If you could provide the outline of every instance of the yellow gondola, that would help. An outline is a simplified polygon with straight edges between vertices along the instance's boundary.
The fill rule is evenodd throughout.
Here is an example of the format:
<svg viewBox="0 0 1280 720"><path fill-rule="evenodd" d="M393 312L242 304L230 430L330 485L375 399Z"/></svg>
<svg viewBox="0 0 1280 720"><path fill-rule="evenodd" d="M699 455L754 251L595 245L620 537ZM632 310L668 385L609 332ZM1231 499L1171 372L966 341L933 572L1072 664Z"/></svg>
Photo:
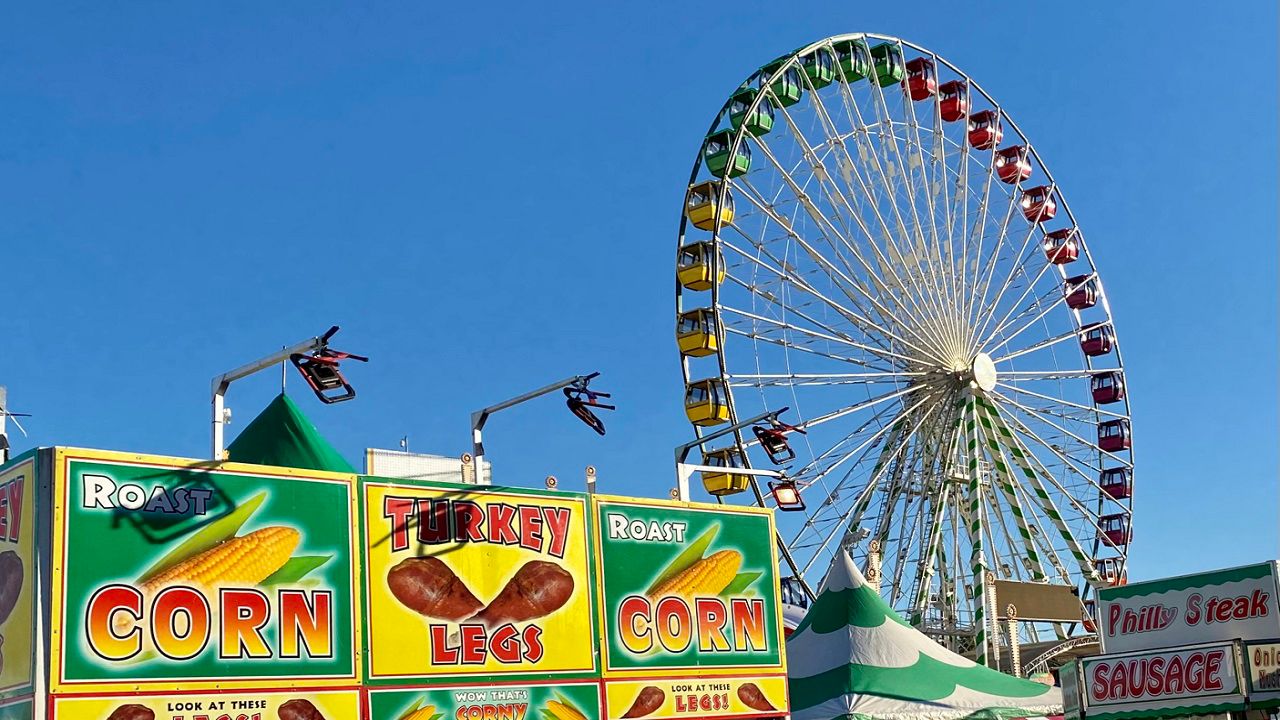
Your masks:
<svg viewBox="0 0 1280 720"><path fill-rule="evenodd" d="M735 494L745 491L749 485L749 475L727 472L715 472L703 470L701 474L704 487L707 492L714 496L722 496ZM735 446L703 453L703 465L730 468L741 468L743 464L741 455Z"/></svg>
<svg viewBox="0 0 1280 720"><path fill-rule="evenodd" d="M717 207L722 186L716 181L708 181L690 186L686 198L685 209L686 215L695 227L704 230L713 230L717 221ZM731 223L734 217L734 201L731 193L726 193L724 205L719 212L719 223L724 224Z"/></svg>
<svg viewBox="0 0 1280 720"><path fill-rule="evenodd" d="M685 405L686 415L693 424L700 426L713 426L726 422L730 416L725 389L722 380L711 378L690 383L686 385Z"/></svg>
<svg viewBox="0 0 1280 720"><path fill-rule="evenodd" d="M711 242L699 242L684 246L680 250L677 263L679 282L688 290L703 291L711 289L713 285L712 279L711 260L715 251L714 246ZM718 259L715 284L723 282L725 275L725 266L722 254Z"/></svg>
<svg viewBox="0 0 1280 720"><path fill-rule="evenodd" d="M679 314L677 329L677 336L680 352L684 355L692 357L702 357L718 353L719 340L715 325L714 315L709 308L700 308Z"/></svg>

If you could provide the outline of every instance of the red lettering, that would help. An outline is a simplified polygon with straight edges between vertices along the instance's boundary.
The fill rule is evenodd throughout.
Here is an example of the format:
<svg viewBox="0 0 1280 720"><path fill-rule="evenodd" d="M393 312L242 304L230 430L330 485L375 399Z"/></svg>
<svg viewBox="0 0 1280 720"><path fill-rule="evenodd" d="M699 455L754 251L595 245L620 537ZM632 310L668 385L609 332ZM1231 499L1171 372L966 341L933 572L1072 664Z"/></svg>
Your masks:
<svg viewBox="0 0 1280 720"><path fill-rule="evenodd" d="M22 518L22 502L24 487L24 477L19 477L7 485L7 497L6 520L8 528L8 538L10 542L18 542Z"/></svg>
<svg viewBox="0 0 1280 720"><path fill-rule="evenodd" d="M500 503L492 503L487 506L489 527L490 542L505 545L513 545L519 543L519 537L513 527L516 510L512 506Z"/></svg>
<svg viewBox="0 0 1280 720"><path fill-rule="evenodd" d="M424 501L418 501L418 541L425 544L437 544L447 542L450 536L448 518L450 507L450 500L432 500L429 505L430 512L423 512Z"/></svg>
<svg viewBox="0 0 1280 720"><path fill-rule="evenodd" d="M1221 665L1224 658L1224 652L1219 650L1209 653L1206 660L1204 690L1220 690L1224 687L1220 675Z"/></svg>
<svg viewBox="0 0 1280 720"><path fill-rule="evenodd" d="M513 624L507 623L495 630L490 638L490 650L493 656L500 662L506 664L514 664L520 661L521 650L518 632Z"/></svg>
<svg viewBox="0 0 1280 720"><path fill-rule="evenodd" d="M459 627L461 639L461 663L466 664L483 664L486 656L485 641L485 626L477 624L464 624Z"/></svg>
<svg viewBox="0 0 1280 720"><path fill-rule="evenodd" d="M432 665L453 665L458 663L459 657L459 648L449 646L448 625L433 624L429 626L431 642L430 653L430 660Z"/></svg>
<svg viewBox="0 0 1280 720"><path fill-rule="evenodd" d="M483 509L475 502L458 500L454 502L453 508L455 524L455 539L459 542L485 542L486 538L483 530L484 514Z"/></svg>
<svg viewBox="0 0 1280 720"><path fill-rule="evenodd" d="M567 508L544 508L544 515L546 526L550 533L550 540L546 552L554 557L563 558L566 551L572 512Z"/></svg>
<svg viewBox="0 0 1280 720"><path fill-rule="evenodd" d="M542 519L540 509L537 507L520 505L518 509L520 532L520 547L535 551L541 549L542 529Z"/></svg>
<svg viewBox="0 0 1280 720"><path fill-rule="evenodd" d="M523 638L526 646L525 655L526 662L535 663L539 661L543 658L545 651L544 646L540 640L542 632L541 628L536 625L528 625L523 632Z"/></svg>
<svg viewBox="0 0 1280 720"><path fill-rule="evenodd" d="M409 546L409 539L408 524L414 508L414 501L410 499L390 497L384 497L384 518L391 518L391 526L392 551L399 551L406 550Z"/></svg>

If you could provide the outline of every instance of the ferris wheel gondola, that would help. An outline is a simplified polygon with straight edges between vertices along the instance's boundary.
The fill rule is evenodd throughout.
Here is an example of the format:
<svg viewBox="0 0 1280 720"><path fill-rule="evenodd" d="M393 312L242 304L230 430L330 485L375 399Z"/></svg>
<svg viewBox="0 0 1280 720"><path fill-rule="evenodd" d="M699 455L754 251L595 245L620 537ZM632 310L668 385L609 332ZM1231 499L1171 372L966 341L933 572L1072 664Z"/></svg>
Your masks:
<svg viewBox="0 0 1280 720"><path fill-rule="evenodd" d="M1132 530L1133 450L1126 376L1105 287L1075 217L1035 146L994 98L953 64L923 48L889 36L852 34L828 38L766 63L731 93L703 140L685 195L677 256L677 329L688 417L697 435L789 405L793 424L785 455L745 427L703 451L705 491L722 502L774 503L757 477L734 469L781 465L803 511L779 516L780 550L797 587L809 593L839 547L876 568L882 593L918 627L983 659L993 639L985 586L993 580L1069 584L1087 601L1096 587L1123 582ZM1057 640L1084 631L1083 622L1027 624L1028 640Z"/></svg>

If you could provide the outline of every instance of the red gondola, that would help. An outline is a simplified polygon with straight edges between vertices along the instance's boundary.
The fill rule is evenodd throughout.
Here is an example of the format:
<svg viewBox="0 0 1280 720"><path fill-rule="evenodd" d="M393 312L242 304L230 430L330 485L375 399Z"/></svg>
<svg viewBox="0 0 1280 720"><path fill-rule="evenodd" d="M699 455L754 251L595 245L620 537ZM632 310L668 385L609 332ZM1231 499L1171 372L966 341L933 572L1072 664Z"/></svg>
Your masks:
<svg viewBox="0 0 1280 720"><path fill-rule="evenodd" d="M1082 625L1087 632L1096 632L1096 624L1094 620L1096 613L1096 602L1093 600L1087 600L1083 602L1082 615Z"/></svg>
<svg viewBox="0 0 1280 720"><path fill-rule="evenodd" d="M903 83L908 90L912 100L919 101L929 98L937 91L937 80L932 60L922 57L918 57L907 62L905 67L907 75Z"/></svg>
<svg viewBox="0 0 1280 720"><path fill-rule="evenodd" d="M1069 278L1064 282L1064 293L1068 307L1078 310L1090 308L1096 305L1098 295L1096 278L1088 275L1082 275Z"/></svg>
<svg viewBox="0 0 1280 720"><path fill-rule="evenodd" d="M1032 176L1032 168L1029 157L1027 146L1015 145L997 151L994 159L997 175L1001 181L1010 184L1018 183Z"/></svg>
<svg viewBox="0 0 1280 720"><path fill-rule="evenodd" d="M1110 371L1096 374L1091 377L1091 393L1095 404L1107 404L1117 402L1125 398L1125 387L1122 374L1117 371Z"/></svg>
<svg viewBox="0 0 1280 720"><path fill-rule="evenodd" d="M1003 137L1003 132L998 113L992 110L984 110L970 116L967 129L968 141L973 148L981 150L990 150L999 144Z"/></svg>
<svg viewBox="0 0 1280 720"><path fill-rule="evenodd" d="M1127 569L1122 567L1123 563L1122 558L1103 558L1095 560L1095 569L1100 576L1105 584L1111 586L1122 586L1127 584Z"/></svg>
<svg viewBox="0 0 1280 720"><path fill-rule="evenodd" d="M1022 212L1027 220L1034 223L1042 223L1052 219L1056 214L1056 202L1053 197L1051 187L1042 185L1025 190L1021 201Z"/></svg>
<svg viewBox="0 0 1280 720"><path fill-rule="evenodd" d="M1121 500L1131 497L1132 487L1132 473L1129 468L1119 467L1106 469L1101 472L1099 478L1099 484L1102 491L1112 499Z"/></svg>
<svg viewBox="0 0 1280 720"><path fill-rule="evenodd" d="M1083 326L1080 340L1082 351L1090 357L1096 357L1110 353L1114 344L1114 333L1110 325L1104 322Z"/></svg>
<svg viewBox="0 0 1280 720"><path fill-rule="evenodd" d="M1119 452L1131 447L1130 427L1127 419L1118 419L1110 421L1099 423L1097 427L1097 437L1100 449L1107 452Z"/></svg>
<svg viewBox="0 0 1280 720"><path fill-rule="evenodd" d="M1124 513L1120 513L1099 517L1099 536L1113 547L1127 546L1132 540L1132 529L1129 523L1129 516Z"/></svg>
<svg viewBox="0 0 1280 720"><path fill-rule="evenodd" d="M1043 248L1047 259L1051 264L1063 265L1075 261L1079 256L1079 241L1074 227L1069 227L1046 233L1043 243Z"/></svg>
<svg viewBox="0 0 1280 720"><path fill-rule="evenodd" d="M967 83L961 80L954 80L943 84L939 88L939 102L941 118L947 122L955 122L969 113L969 97Z"/></svg>

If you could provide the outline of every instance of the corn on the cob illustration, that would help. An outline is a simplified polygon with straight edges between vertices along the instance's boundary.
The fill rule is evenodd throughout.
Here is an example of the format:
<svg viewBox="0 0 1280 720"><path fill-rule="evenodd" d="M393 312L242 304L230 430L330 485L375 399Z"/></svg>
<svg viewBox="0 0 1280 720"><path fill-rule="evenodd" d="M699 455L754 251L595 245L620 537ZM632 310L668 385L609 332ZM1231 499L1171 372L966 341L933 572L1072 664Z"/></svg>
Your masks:
<svg viewBox="0 0 1280 720"><path fill-rule="evenodd" d="M181 582L209 588L222 583L256 585L281 568L292 556L300 541L300 533L294 528L273 526L260 529L240 537L232 538L175 565L154 576L142 586L145 593L155 591L166 585Z"/></svg>
<svg viewBox="0 0 1280 720"><path fill-rule="evenodd" d="M551 700L546 707L547 711L557 720L588 720L585 716L575 708L559 701Z"/></svg>
<svg viewBox="0 0 1280 720"><path fill-rule="evenodd" d="M689 567L657 586L648 596L652 599L667 596L675 596L690 598L698 595L711 596L717 595L727 587L737 574L741 566L742 556L738 550L721 550L699 560Z"/></svg>
<svg viewBox="0 0 1280 720"><path fill-rule="evenodd" d="M433 705L428 705L413 711L403 716L400 720L429 720L435 713L435 709Z"/></svg>

